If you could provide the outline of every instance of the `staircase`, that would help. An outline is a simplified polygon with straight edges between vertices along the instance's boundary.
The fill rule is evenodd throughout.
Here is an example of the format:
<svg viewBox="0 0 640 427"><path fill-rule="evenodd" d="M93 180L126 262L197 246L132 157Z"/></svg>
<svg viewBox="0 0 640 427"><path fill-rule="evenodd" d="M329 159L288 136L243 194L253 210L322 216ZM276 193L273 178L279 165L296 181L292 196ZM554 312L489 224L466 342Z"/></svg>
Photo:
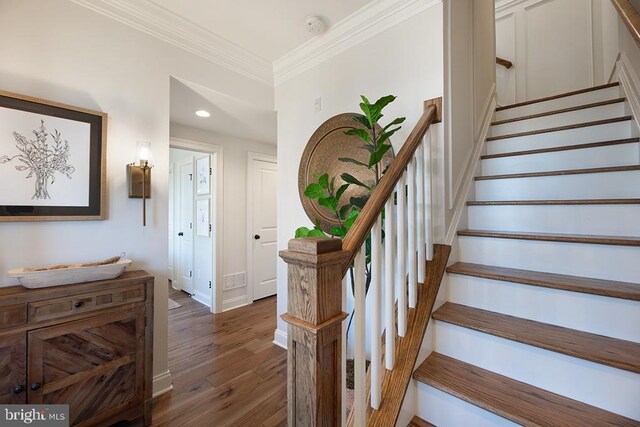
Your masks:
<svg viewBox="0 0 640 427"><path fill-rule="evenodd" d="M638 129L619 85L615 83L498 108L481 162L482 175L475 178L475 201L468 203L468 228L458 232L457 262L447 268L446 303L434 312L434 350L414 372L417 416L410 425L463 426L504 426L517 424L531 426L640 426L640 142Z"/></svg>

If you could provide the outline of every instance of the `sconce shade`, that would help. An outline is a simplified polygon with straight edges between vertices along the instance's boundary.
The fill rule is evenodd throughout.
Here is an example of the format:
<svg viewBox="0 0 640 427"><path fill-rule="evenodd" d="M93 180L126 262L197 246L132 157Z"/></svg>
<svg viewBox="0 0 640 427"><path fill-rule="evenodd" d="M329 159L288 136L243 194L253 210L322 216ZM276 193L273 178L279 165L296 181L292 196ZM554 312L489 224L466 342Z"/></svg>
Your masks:
<svg viewBox="0 0 640 427"><path fill-rule="evenodd" d="M144 163L152 164L152 158L151 145L150 141L138 140L136 144L136 148L135 165L141 165Z"/></svg>

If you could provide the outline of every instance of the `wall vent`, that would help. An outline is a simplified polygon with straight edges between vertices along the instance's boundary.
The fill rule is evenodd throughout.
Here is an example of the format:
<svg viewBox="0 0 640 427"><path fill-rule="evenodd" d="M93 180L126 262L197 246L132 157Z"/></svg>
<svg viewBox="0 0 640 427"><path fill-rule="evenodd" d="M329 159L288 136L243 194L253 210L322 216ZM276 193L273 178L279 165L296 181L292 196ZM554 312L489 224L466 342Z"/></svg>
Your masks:
<svg viewBox="0 0 640 427"><path fill-rule="evenodd" d="M223 290L229 290L247 286L246 285L246 272L241 272L233 274L225 275L223 278Z"/></svg>

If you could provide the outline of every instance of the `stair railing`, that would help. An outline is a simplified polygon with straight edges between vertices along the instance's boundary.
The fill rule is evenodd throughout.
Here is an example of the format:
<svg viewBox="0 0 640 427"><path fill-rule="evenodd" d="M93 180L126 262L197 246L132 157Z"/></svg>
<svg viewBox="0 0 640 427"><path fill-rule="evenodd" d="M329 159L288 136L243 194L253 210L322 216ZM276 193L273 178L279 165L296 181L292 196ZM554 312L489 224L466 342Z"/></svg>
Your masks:
<svg viewBox="0 0 640 427"><path fill-rule="evenodd" d="M397 336L403 337L407 330L407 311L417 305L418 286L425 281L426 263L433 255L431 201L431 140L428 132L430 125L441 121L442 98L425 101L425 111L377 186L344 239L306 238L289 240L288 250L279 253L288 265L288 312L281 317L288 323L288 418L290 426L334 426L347 424L347 414L344 396L346 392L346 314L347 271L354 267L354 398L349 424L361 427L367 424L367 400L374 411L380 409L386 397L382 395L383 359L384 353L384 369L393 370ZM370 274L370 312L366 310L366 271ZM371 262L366 266L366 240L370 236ZM369 315L369 339L370 357L367 359L366 320ZM366 360L370 360L370 383L367 385ZM383 333L386 342L382 346Z"/></svg>

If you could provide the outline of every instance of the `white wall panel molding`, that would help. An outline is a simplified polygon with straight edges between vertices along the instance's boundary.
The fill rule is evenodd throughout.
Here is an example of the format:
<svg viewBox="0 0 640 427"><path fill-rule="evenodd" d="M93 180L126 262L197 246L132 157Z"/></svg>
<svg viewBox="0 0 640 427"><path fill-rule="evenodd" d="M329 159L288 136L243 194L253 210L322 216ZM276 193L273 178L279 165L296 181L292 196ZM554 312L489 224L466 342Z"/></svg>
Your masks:
<svg viewBox="0 0 640 427"><path fill-rule="evenodd" d="M210 61L242 75L269 85L273 85L273 77L271 64L266 60L234 44L228 40L193 23L153 3L130 0L71 0L76 3L115 20L204 58Z"/></svg>
<svg viewBox="0 0 640 427"><path fill-rule="evenodd" d="M624 52L620 54L620 58L617 64L618 79L620 83L623 92L626 97L637 125L640 127L640 80L629 59Z"/></svg>
<svg viewBox="0 0 640 427"><path fill-rule="evenodd" d="M324 34L310 40L274 62L273 68L274 72L275 85L281 84L360 43L365 41L413 17L442 2L442 0L376 0L334 25Z"/></svg>

